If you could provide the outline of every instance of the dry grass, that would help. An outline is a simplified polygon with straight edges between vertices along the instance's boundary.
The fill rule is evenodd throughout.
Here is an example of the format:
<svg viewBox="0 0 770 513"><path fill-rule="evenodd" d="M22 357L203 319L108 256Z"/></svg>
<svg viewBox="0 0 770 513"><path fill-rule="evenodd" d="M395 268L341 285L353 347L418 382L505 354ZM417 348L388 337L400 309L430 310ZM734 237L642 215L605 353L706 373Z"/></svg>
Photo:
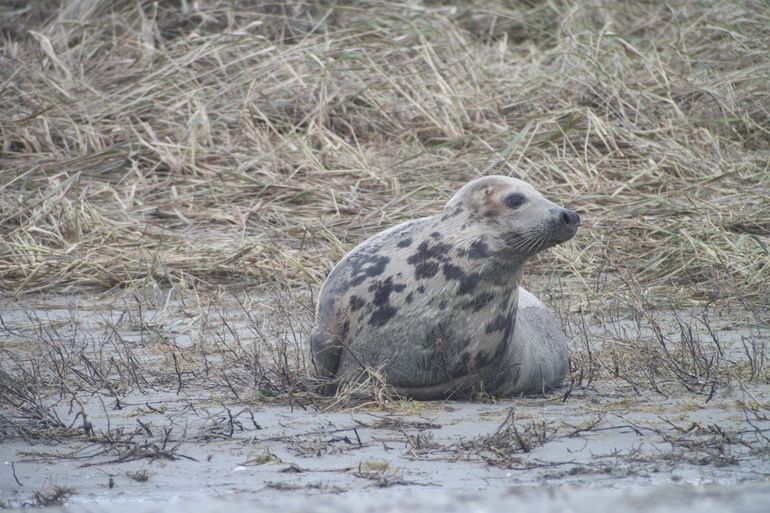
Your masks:
<svg viewBox="0 0 770 513"><path fill-rule="evenodd" d="M770 164L770 10L766 2L514 2L488 1L471 9L464 4L294 1L268 3L219 1L173 2L83 0L78 2L6 2L0 10L4 31L0 67L0 285L18 295L48 289L241 285L273 288L276 282L304 288L318 285L334 262L358 241L397 221L435 212L460 184L483 173L513 174L529 180L550 197L580 210L586 222L576 242L532 262L534 272L578 277L570 289L584 298L625 296L629 279L640 284L648 301L685 304L739 298L753 309L768 308Z"/></svg>

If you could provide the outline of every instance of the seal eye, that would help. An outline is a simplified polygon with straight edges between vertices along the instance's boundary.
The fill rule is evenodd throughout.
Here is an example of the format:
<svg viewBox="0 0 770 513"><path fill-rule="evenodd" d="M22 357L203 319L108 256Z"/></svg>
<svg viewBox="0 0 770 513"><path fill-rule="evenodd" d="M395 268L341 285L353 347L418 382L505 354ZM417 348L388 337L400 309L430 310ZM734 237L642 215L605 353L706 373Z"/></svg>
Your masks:
<svg viewBox="0 0 770 513"><path fill-rule="evenodd" d="M523 194L515 192L510 194L505 197L505 202L508 207L512 209L517 209L527 201L526 197Z"/></svg>

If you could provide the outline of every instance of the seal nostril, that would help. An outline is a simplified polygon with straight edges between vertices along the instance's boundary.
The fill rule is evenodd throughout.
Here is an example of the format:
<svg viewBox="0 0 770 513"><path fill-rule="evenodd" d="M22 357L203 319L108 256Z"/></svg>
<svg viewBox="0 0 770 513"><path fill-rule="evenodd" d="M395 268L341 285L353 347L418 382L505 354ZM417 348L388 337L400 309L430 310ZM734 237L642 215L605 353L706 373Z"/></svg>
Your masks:
<svg viewBox="0 0 770 513"><path fill-rule="evenodd" d="M562 223L568 226L574 225L578 224L580 219L578 214L576 212L569 210L564 210L561 214L560 218Z"/></svg>

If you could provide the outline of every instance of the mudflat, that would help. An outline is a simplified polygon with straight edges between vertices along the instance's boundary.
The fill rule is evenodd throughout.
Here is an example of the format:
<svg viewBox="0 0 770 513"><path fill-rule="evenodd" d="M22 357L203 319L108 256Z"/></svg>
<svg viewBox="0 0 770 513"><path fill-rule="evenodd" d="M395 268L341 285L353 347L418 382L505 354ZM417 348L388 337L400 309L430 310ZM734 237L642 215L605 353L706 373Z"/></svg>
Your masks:
<svg viewBox="0 0 770 513"><path fill-rule="evenodd" d="M492 511L503 506L517 512L533 506L554 511L568 503L575 511L616 507L637 511L666 511L691 501L700 510L758 511L770 495L768 445L770 429L769 385L722 379L717 368L734 367L758 333L738 323L709 327L712 343L702 341L703 363L711 362L711 373L686 381L692 370L683 352L682 326L702 326L702 312L680 311L660 316L660 327L683 373L681 383L663 375L636 384L623 378L568 383L559 394L496 401L481 396L477 402L401 400L372 384L345 397L327 398L299 390L288 394L259 381L276 349L255 334L242 300L225 299L216 307L159 295L155 308L143 308L130 296L89 302L72 296L51 296L32 305L4 300L2 349L17 377L2 376L4 398L16 406L1 409L0 494L6 507L66 503L67 511L174 511L194 505L205 511L237 503L261 512L284 504L289 510L394 511L404 508ZM586 325L592 340L610 344L632 343L646 331L630 319L595 319ZM284 361L300 361L303 340L297 340L294 354L284 331ZM46 387L24 385L35 377L48 377ZM573 350L575 361L586 355L577 338ZM266 298L258 308L274 308L273 300ZM594 345L596 355L607 349ZM58 387L52 375L62 376Z"/></svg>

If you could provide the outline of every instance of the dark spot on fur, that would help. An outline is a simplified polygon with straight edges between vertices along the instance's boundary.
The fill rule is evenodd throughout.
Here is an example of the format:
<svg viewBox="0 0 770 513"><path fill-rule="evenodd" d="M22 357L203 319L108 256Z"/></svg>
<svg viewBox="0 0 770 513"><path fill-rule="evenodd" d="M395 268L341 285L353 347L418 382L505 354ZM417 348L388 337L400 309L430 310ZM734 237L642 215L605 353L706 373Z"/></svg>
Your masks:
<svg viewBox="0 0 770 513"><path fill-rule="evenodd" d="M476 296L470 301L462 305L462 309L470 309L474 312L478 311L488 304L494 297L493 293L487 292L483 292Z"/></svg>
<svg viewBox="0 0 770 513"><path fill-rule="evenodd" d="M511 336L515 326L516 308L512 309L504 315L499 315L490 323L486 325L485 332L488 334L499 331L504 331L493 357L494 360L498 360L503 357L511 341Z"/></svg>
<svg viewBox="0 0 770 513"><path fill-rule="evenodd" d="M362 283L368 277L378 276L384 272L390 260L388 256L373 254L362 253L361 255L357 255L351 262L351 278L350 282L351 286L356 286Z"/></svg>
<svg viewBox="0 0 770 513"><path fill-rule="evenodd" d="M488 245L482 240L477 240L472 243L470 248L468 252L468 258L473 259L478 259L487 258L491 256Z"/></svg>
<svg viewBox="0 0 770 513"><path fill-rule="evenodd" d="M506 329L508 316L500 314L498 314L493 321L485 325L485 333L490 334L499 331L503 331Z"/></svg>
<svg viewBox="0 0 770 513"><path fill-rule="evenodd" d="M407 264L416 265L432 260L437 260L441 262L445 262L449 260L447 253L451 250L453 246L447 243L437 243L431 246L427 240L419 244L416 252L411 255L407 258Z"/></svg>
<svg viewBox="0 0 770 513"><path fill-rule="evenodd" d="M403 248L409 247L411 245L413 241L411 238L407 238L400 241L397 244L398 247Z"/></svg>
<svg viewBox="0 0 770 513"><path fill-rule="evenodd" d="M461 280L465 275L465 274L462 268L456 265L448 263L444 263L443 266L443 274L447 280Z"/></svg>
<svg viewBox="0 0 770 513"><path fill-rule="evenodd" d="M385 280L377 280L368 287L369 292L373 292L373 299L372 303L376 306L381 308L388 305L391 293L396 292L398 293L403 291L407 285L403 284L394 284L392 275Z"/></svg>
<svg viewBox="0 0 770 513"><path fill-rule="evenodd" d="M395 316L398 311L398 309L389 305L385 305L373 311L369 320L369 324L375 326L383 326L388 323L391 318Z"/></svg>
<svg viewBox="0 0 770 513"><path fill-rule="evenodd" d="M457 293L459 295L471 294L481 280L481 275L474 273L465 273L461 267L456 265L446 263L443 267L444 276L445 276L447 280L455 280L460 282Z"/></svg>
<svg viewBox="0 0 770 513"><path fill-rule="evenodd" d="M496 353L496 358L499 352L500 356L510 342L512 337L513 331L515 327L517 308L515 307L510 310L506 316L506 327L500 343L501 349L500 347Z"/></svg>
<svg viewBox="0 0 770 513"><path fill-rule="evenodd" d="M421 286L418 286L417 291L419 293L424 293L426 289L425 288L423 285L419 285Z"/></svg>
<svg viewBox="0 0 770 513"><path fill-rule="evenodd" d="M379 275L383 273L387 265L390 261L390 258L386 256L376 256L373 261L371 266L364 270L367 275L371 277Z"/></svg>
<svg viewBox="0 0 770 513"><path fill-rule="evenodd" d="M397 284L393 283L393 276L389 276L386 280L377 280L369 286L368 290L373 293L373 298L372 302L377 308L373 310L369 319L369 325L378 326L384 326L393 317L397 314L398 309L389 303L389 299L392 293L399 293L405 291L406 284Z"/></svg>
<svg viewBox="0 0 770 513"><path fill-rule="evenodd" d="M413 294L411 291L406 297L405 299L408 304L411 304L413 301Z"/></svg>
<svg viewBox="0 0 770 513"><path fill-rule="evenodd" d="M504 331L503 336L492 354L486 351L479 351L474 355L473 364L473 368L478 369L488 367L493 364L502 362L504 365L503 359L511 341L511 337L514 327L516 310L513 309L504 315L499 315L490 323L485 328L485 332L488 334L499 331ZM502 375L506 372L500 372Z"/></svg>
<svg viewBox="0 0 770 513"><path fill-rule="evenodd" d="M514 289L507 289L502 292L501 298L502 297L505 299L497 306L503 311L508 311L508 308L514 295ZM518 301L518 294L517 299Z"/></svg>
<svg viewBox="0 0 770 513"><path fill-rule="evenodd" d="M362 308L366 303L364 299L356 295L351 295L349 302L350 309L355 312Z"/></svg>
<svg viewBox="0 0 770 513"><path fill-rule="evenodd" d="M482 368L487 366L491 364L492 360L491 356L488 352L484 351L478 351L475 355L473 361L473 366L476 368Z"/></svg>
<svg viewBox="0 0 770 513"><path fill-rule="evenodd" d="M515 193L508 194L505 199L505 203L509 208L514 209L518 208L527 202L526 196L522 193L514 192Z"/></svg>
<svg viewBox="0 0 770 513"><path fill-rule="evenodd" d="M439 267L438 262L432 261L427 261L415 265L415 279L419 280L434 277L438 273Z"/></svg>
<svg viewBox="0 0 770 513"><path fill-rule="evenodd" d="M458 295L463 295L472 293L475 288L479 284L481 277L479 274L468 274L464 275L460 281L460 285L457 292Z"/></svg>
<svg viewBox="0 0 770 513"><path fill-rule="evenodd" d="M443 311L444 310L446 309L448 303L446 299L444 299L440 301L438 305L439 309Z"/></svg>
<svg viewBox="0 0 770 513"><path fill-rule="evenodd" d="M431 237L437 239L443 236L442 235L440 232L436 231L431 233Z"/></svg>
<svg viewBox="0 0 770 513"><path fill-rule="evenodd" d="M341 332L339 336L340 340L342 341L346 340L350 329L350 321L346 319L341 328Z"/></svg>
<svg viewBox="0 0 770 513"><path fill-rule="evenodd" d="M455 364L449 372L449 377L454 378L466 375L471 371L470 367L472 362L471 355L467 350L463 350L457 359ZM470 339L468 338L462 340L458 347L462 347L464 348L470 345Z"/></svg>
<svg viewBox="0 0 770 513"><path fill-rule="evenodd" d="M451 377L451 362L455 361L454 355L458 353L467 346L471 339L462 339L458 340L447 319L444 319L431 327L424 340L420 345L426 349L426 353L431 355L428 365L432 372L433 376L441 381L445 381ZM464 344L461 348L457 344Z"/></svg>
<svg viewBox="0 0 770 513"><path fill-rule="evenodd" d="M343 294L349 290L351 286L351 282L348 280L344 281L340 279L340 282L335 285L333 290L338 294Z"/></svg>

